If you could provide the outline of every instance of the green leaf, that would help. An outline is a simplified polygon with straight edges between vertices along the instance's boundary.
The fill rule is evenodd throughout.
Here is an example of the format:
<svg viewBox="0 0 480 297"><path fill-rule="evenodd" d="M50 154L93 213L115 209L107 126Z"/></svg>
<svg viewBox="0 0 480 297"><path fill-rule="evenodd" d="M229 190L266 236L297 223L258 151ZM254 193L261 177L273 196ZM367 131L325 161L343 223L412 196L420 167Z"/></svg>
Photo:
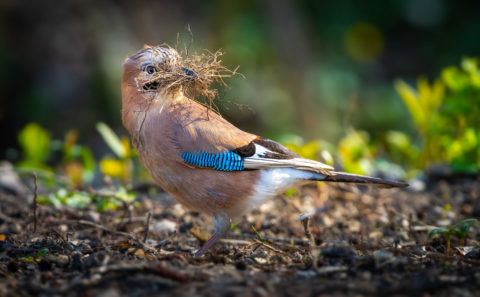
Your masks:
<svg viewBox="0 0 480 297"><path fill-rule="evenodd" d="M44 164L50 152L51 136L46 130L36 123L28 123L20 132L18 138L20 146L23 152L23 163L32 165L32 166Z"/></svg>
<svg viewBox="0 0 480 297"><path fill-rule="evenodd" d="M27 257L20 257L19 260L32 263L33 261L34 263L34 261L33 257L29 256Z"/></svg>
<svg viewBox="0 0 480 297"><path fill-rule="evenodd" d="M37 257L41 257L42 256L48 252L49 252L49 249L47 248L45 248L41 250L37 253Z"/></svg>
<svg viewBox="0 0 480 297"><path fill-rule="evenodd" d="M230 231L233 231L238 225L238 223L231 223L230 227Z"/></svg>
<svg viewBox="0 0 480 297"><path fill-rule="evenodd" d="M444 233L448 233L448 229L441 227L439 228L437 228L431 231L428 235L429 238L437 234Z"/></svg>
<svg viewBox="0 0 480 297"><path fill-rule="evenodd" d="M405 133L398 131L389 131L386 135L386 139L388 143L392 145L398 149L404 151L402 150L408 149L412 146L411 142L410 137Z"/></svg>
<svg viewBox="0 0 480 297"><path fill-rule="evenodd" d="M78 208L84 208L89 204L93 201L92 200L91 195L85 192L79 191L75 191L66 197L65 202L65 204L71 207Z"/></svg>
<svg viewBox="0 0 480 297"><path fill-rule="evenodd" d="M95 169L96 165L95 160L91 151L88 147L83 147L81 148L80 155L81 161L84 169L83 174L83 180L86 182L90 182L94 179Z"/></svg>
<svg viewBox="0 0 480 297"><path fill-rule="evenodd" d="M49 197L39 195L37 198L37 203L41 205L51 205L52 203L50 199L49 198Z"/></svg>
<svg viewBox="0 0 480 297"><path fill-rule="evenodd" d="M479 86L480 88L480 76L479 63L479 59L473 58L464 58L461 63L462 69L470 75L470 78L471 84L478 88Z"/></svg>
<svg viewBox="0 0 480 297"><path fill-rule="evenodd" d="M424 77L420 77L417 84L418 92L418 99L421 105L427 119L433 111L434 112L441 104L444 96L444 87L443 83L439 80L437 80L430 86L427 79Z"/></svg>
<svg viewBox="0 0 480 297"><path fill-rule="evenodd" d="M442 78L445 83L451 90L456 91L462 90L466 88L467 87L469 83L469 79L467 75L460 71L456 66L452 66L445 68L442 72Z"/></svg>
<svg viewBox="0 0 480 297"><path fill-rule="evenodd" d="M105 124L101 122L97 123L96 127L98 131L101 135L106 143L110 148L119 158L123 158L127 156L127 152L124 149L122 142L112 129Z"/></svg>
<svg viewBox="0 0 480 297"><path fill-rule="evenodd" d="M320 154L323 159L324 163L328 165L333 166L334 164L334 159L331 153L327 150L321 150Z"/></svg>
<svg viewBox="0 0 480 297"><path fill-rule="evenodd" d="M136 198L137 195L136 194L132 192L128 192L126 188L124 187L119 187L118 190L112 193L113 194L118 198L127 202L133 202Z"/></svg>
<svg viewBox="0 0 480 297"><path fill-rule="evenodd" d="M114 210L118 208L121 204L121 202L112 198L108 198L103 197L96 199L96 207L98 211Z"/></svg>
<svg viewBox="0 0 480 297"><path fill-rule="evenodd" d="M308 159L317 159L320 148L319 143L314 141L301 145L298 145L291 143L286 144L287 147L295 152L301 156Z"/></svg>
<svg viewBox="0 0 480 297"><path fill-rule="evenodd" d="M479 71L478 66L478 59L472 58L463 58L461 62L461 66L463 70L469 73L476 72L478 72Z"/></svg>
<svg viewBox="0 0 480 297"><path fill-rule="evenodd" d="M431 90L428 81L426 77L420 77L417 82L418 98L418 100L421 106L422 106L422 110L426 111L430 109L430 101L432 91Z"/></svg>
<svg viewBox="0 0 480 297"><path fill-rule="evenodd" d="M440 107L443 102L445 94L445 86L441 80L437 79L433 84L431 90L431 97L429 101L431 110L434 110Z"/></svg>
<svg viewBox="0 0 480 297"><path fill-rule="evenodd" d="M114 210L122 205L121 199L122 200L128 203L131 203L135 201L136 195L135 193L128 192L124 187L120 187L117 191L102 191L102 195L98 196L95 196L95 199L97 210L101 211L108 210ZM112 198L109 197L110 194Z"/></svg>
<svg viewBox="0 0 480 297"><path fill-rule="evenodd" d="M462 236L460 237L465 237L468 231L471 226L471 224L466 224L462 226L459 230L459 232L460 232Z"/></svg>
<svg viewBox="0 0 480 297"><path fill-rule="evenodd" d="M463 142L464 148L465 150L469 150L477 147L479 141L475 132L476 132L474 128L472 127L468 128L467 128L464 134Z"/></svg>
<svg viewBox="0 0 480 297"><path fill-rule="evenodd" d="M423 128L425 121L426 116L421 104L418 99L418 94L409 86L402 80L397 80L393 83L396 89L403 101L417 126Z"/></svg>
<svg viewBox="0 0 480 297"><path fill-rule="evenodd" d="M468 218L470 219L465 219L449 227L445 228L438 228L433 230L429 233L429 237L431 237L436 234L440 233L444 234L447 241L450 241L451 234L453 234L457 236L462 239L466 237L468 230L472 224L480 222L478 219L474 218Z"/></svg>
<svg viewBox="0 0 480 297"><path fill-rule="evenodd" d="M400 163L407 159L415 169L427 168L434 164L446 164L456 172L465 172L474 173L480 171L480 139L478 131L480 112L480 73L479 68L480 60L476 58L464 58L461 63L461 67L451 66L443 69L439 78L435 79L431 85L425 77L418 78L417 91L401 80L395 81L395 87L411 115L418 131L420 147L417 153L406 154L407 150L400 150L399 143L403 140L392 137L387 138L387 151L392 159Z"/></svg>
<svg viewBox="0 0 480 297"><path fill-rule="evenodd" d="M478 219L474 218L467 218L469 219L465 219L451 226L451 230L452 229L460 228L465 225L471 226L469 225L480 222Z"/></svg>
<svg viewBox="0 0 480 297"><path fill-rule="evenodd" d="M253 225L251 225L251 229L253 230L257 237L260 241L265 242L266 240L261 236Z"/></svg>
<svg viewBox="0 0 480 297"><path fill-rule="evenodd" d="M451 206L448 202L446 205L445 203L443 210L446 211L450 211L451 210Z"/></svg>
<svg viewBox="0 0 480 297"><path fill-rule="evenodd" d="M344 137L339 141L338 146L339 155L345 170L345 171L358 174L370 174L373 170L373 152L369 144L369 134L365 132L352 129L349 129Z"/></svg>

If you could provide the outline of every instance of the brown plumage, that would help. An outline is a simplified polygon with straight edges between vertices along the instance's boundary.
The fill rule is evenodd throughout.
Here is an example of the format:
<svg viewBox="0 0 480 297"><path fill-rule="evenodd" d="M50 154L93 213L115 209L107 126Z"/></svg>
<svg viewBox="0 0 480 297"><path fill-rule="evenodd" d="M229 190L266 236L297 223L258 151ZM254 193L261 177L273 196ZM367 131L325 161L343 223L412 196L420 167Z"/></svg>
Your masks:
<svg viewBox="0 0 480 297"><path fill-rule="evenodd" d="M238 216L247 209L255 206L277 193L294 186L315 180L335 181L374 184L387 187L403 187L407 184L369 177L331 171L331 167L316 161L304 159L278 143L243 131L235 127L218 114L184 95L181 83L174 88L166 88L163 79L155 79L155 75L162 71L169 71L168 76L176 75L186 82L202 78L192 70L180 67L181 58L174 49L167 47L148 47L141 50L125 61L122 83L122 120L130 134L141 161L149 171L156 182L186 207L214 216L216 234L198 251L197 255L201 255L228 229L231 217ZM184 71L178 74L174 71Z"/></svg>

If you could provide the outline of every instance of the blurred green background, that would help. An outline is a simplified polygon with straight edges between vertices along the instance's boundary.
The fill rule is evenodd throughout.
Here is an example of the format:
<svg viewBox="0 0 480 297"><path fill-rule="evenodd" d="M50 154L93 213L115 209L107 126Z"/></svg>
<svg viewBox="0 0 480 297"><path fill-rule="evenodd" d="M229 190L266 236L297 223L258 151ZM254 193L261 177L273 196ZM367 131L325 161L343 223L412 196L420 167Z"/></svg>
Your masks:
<svg viewBox="0 0 480 297"><path fill-rule="evenodd" d="M318 138L336 144L349 133L351 127L368 132L369 139L380 139L387 131L396 130L415 136L418 131L411 114L399 95L402 83L393 84L399 77L415 88L418 76L425 75L431 83L447 66L460 64L463 57L478 56L480 52L480 19L478 15L480 4L476 2L431 0L372 1L160 1L16 1L3 0L0 4L0 119L1 126L0 158L17 162L21 157L17 133L29 122L37 122L48 130L53 138L63 139L68 130L78 130L78 142L91 148L95 156L101 157L109 149L94 126L103 121L119 135L127 135L121 124L121 107L120 84L123 60L146 44L155 45L166 42L174 47L180 40L180 46L190 43L191 37L185 27L189 25L193 33L191 51L224 49L224 65L234 68L238 65L245 79L238 77L225 81L231 86L220 90L220 98L247 105L249 110L227 103L222 108L222 114L242 129L278 140L292 141L292 135L303 138L307 142ZM478 126L473 126L474 135L479 141ZM480 104L478 100L470 104Z"/></svg>

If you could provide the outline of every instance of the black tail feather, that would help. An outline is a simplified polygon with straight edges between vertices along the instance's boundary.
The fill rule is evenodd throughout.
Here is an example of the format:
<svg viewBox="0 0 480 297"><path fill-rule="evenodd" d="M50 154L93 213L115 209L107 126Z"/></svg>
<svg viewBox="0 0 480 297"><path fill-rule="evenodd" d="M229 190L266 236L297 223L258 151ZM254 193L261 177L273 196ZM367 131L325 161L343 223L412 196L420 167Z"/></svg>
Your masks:
<svg viewBox="0 0 480 297"><path fill-rule="evenodd" d="M328 176L327 174L324 179L320 181L353 183L367 185L372 185L372 186L388 188L397 187L404 188L410 185L407 183L396 181L392 181L379 178L372 177L353 174L342 172L328 171Z"/></svg>

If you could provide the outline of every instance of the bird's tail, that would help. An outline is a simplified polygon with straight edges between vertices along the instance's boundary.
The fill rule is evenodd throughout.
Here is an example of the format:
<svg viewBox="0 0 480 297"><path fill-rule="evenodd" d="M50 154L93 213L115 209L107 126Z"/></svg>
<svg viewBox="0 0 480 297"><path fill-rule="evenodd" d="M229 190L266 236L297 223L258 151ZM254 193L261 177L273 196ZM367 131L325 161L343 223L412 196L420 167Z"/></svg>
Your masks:
<svg viewBox="0 0 480 297"><path fill-rule="evenodd" d="M339 182L352 183L387 188L397 187L404 188L409 186L409 184L404 182L392 181L379 178L372 177L342 172L330 171L323 171L324 178L320 179L321 181L334 182Z"/></svg>

